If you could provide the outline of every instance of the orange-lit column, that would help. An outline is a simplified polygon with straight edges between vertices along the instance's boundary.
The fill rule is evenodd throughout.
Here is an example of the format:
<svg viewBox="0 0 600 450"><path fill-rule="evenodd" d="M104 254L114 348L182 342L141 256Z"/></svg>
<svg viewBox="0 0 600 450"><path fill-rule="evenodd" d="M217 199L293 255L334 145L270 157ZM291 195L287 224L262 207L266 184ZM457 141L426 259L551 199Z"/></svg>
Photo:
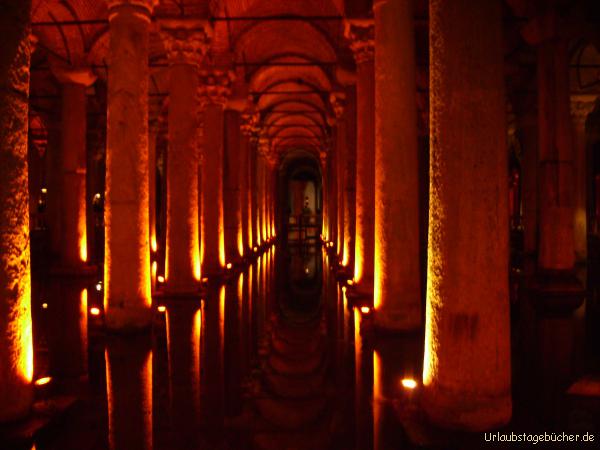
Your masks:
<svg viewBox="0 0 600 450"><path fill-rule="evenodd" d="M159 130L159 120L151 120L149 123L149 222L150 244L151 250L153 254L156 254L158 249L157 232L156 207L157 198L156 197L156 183L157 161L157 156L156 147Z"/></svg>
<svg viewBox="0 0 600 450"><path fill-rule="evenodd" d="M252 225L252 235L253 249L257 249L260 244L259 219L258 200L259 202L258 185L258 137L256 133L256 129L254 129L249 140L250 145L249 154L249 167L250 189L250 218Z"/></svg>
<svg viewBox="0 0 600 450"><path fill-rule="evenodd" d="M337 159L338 161L337 149L335 149L335 144L330 145L327 152L327 163L326 167L328 184L327 186L328 196L328 235L330 241L337 245L337 234L338 204L337 182L338 177L337 170ZM327 119L332 126L334 122L333 118ZM336 141L335 135L337 134L334 127L334 135L333 142Z"/></svg>
<svg viewBox="0 0 600 450"><path fill-rule="evenodd" d="M429 418L438 425L469 430L484 430L501 426L511 418L510 331L508 289L508 208L507 163L502 41L502 1L492 0L483 2L430 0L430 129L431 137L427 304L423 376L424 390L423 405Z"/></svg>
<svg viewBox="0 0 600 450"><path fill-rule="evenodd" d="M151 323L151 283L149 229L148 122L148 36L151 12L154 4L153 0L140 0L133 4L127 1L111 0L109 4L109 55L107 109L106 189L105 210L105 304L106 326L110 329L143 328Z"/></svg>
<svg viewBox="0 0 600 450"><path fill-rule="evenodd" d="M10 0L3 5L3 12L0 16L0 27L3 31L3 37L0 41L0 180L0 279L0 422L15 420L27 414L33 402L32 378L33 374L33 353L32 342L30 256L29 237L29 209L27 150L30 48L29 35L30 1Z"/></svg>
<svg viewBox="0 0 600 450"><path fill-rule="evenodd" d="M342 263L343 266L350 269L351 274L354 267L355 217L356 219L355 204L356 164L356 116L355 105L356 99L354 86L350 86L346 88L346 105L345 109L346 125L346 156L344 198L344 249Z"/></svg>
<svg viewBox="0 0 600 450"><path fill-rule="evenodd" d="M328 188L329 178L327 172L327 165L328 153L322 149L319 154L322 182L322 234L325 241L329 241L329 203Z"/></svg>
<svg viewBox="0 0 600 450"><path fill-rule="evenodd" d="M202 268L203 276L215 276L221 273L226 263L225 258L223 208L223 163L224 141L224 108L228 98L233 74L226 70L213 69L202 71L199 91L203 112L204 123L203 130L203 149L201 186L202 204L202 237L203 253Z"/></svg>
<svg viewBox="0 0 600 450"><path fill-rule="evenodd" d="M344 255L344 230L345 226L344 222L345 214L344 209L345 205L344 200L346 191L345 188L346 182L345 177L346 155L347 151L346 132L346 119L344 115L345 96L343 92L335 92L330 95L330 101L336 118L335 123L335 166L334 170L335 174L334 180L337 197L336 205L337 205L336 223L337 227L336 234L336 250L338 261L343 261Z"/></svg>
<svg viewBox="0 0 600 450"><path fill-rule="evenodd" d="M95 82L96 77L88 68L70 68L54 66L52 72L61 84L62 91L61 106L61 163L60 196L61 235L59 252L62 267L77 268L87 261L86 193L86 89Z"/></svg>
<svg viewBox="0 0 600 450"><path fill-rule="evenodd" d="M375 319L378 326L386 329L407 331L419 328L421 324L420 246L419 235L419 198L415 68L416 64L412 0L376 0L374 8L375 18L375 136L376 145L375 160L375 239L374 296Z"/></svg>
<svg viewBox="0 0 600 450"><path fill-rule="evenodd" d="M237 263L244 253L242 235L242 209L241 189L242 181L241 177L242 167L242 160L240 152L241 145L240 126L240 113L235 110L227 110L225 113L225 151L224 166L223 170L224 174L224 212L225 234L225 250L227 262Z"/></svg>
<svg viewBox="0 0 600 450"><path fill-rule="evenodd" d="M593 95L571 96L571 114L574 131L574 146L575 150L574 159L574 209L574 226L575 252L577 261L585 261L587 257L587 187L586 183L587 175L587 146L586 123L587 117L593 110L596 104L596 100L597 96Z"/></svg>
<svg viewBox="0 0 600 450"><path fill-rule="evenodd" d="M196 93L199 85L198 67L208 46L207 24L199 20L162 19L160 23L169 63L169 148L167 154L167 216L165 290L169 292L193 292L198 290L200 278L200 256L198 226L198 199L197 172L198 160L196 139L198 124L198 105L196 96L189 93Z"/></svg>
<svg viewBox="0 0 600 450"><path fill-rule="evenodd" d="M244 253L253 248L254 230L252 218L253 212L253 200L252 202L253 191L251 171L251 145L253 131L257 118L256 114L252 111L246 109L241 116L240 130L242 134L240 144L240 153L239 157L243 160L240 170L240 181L242 188L241 193L242 213L243 239Z"/></svg>
<svg viewBox="0 0 600 450"><path fill-rule="evenodd" d="M575 257L574 220L574 146L570 113L569 56L568 39L558 27L559 15L551 10L545 14L535 18L524 27L523 35L530 44L537 45L537 55L539 171L539 240L537 272L533 288L536 304L541 309L569 313L583 302L584 291L574 272Z"/></svg>
<svg viewBox="0 0 600 450"><path fill-rule="evenodd" d="M358 292L371 293L373 286L374 234L374 179L375 173L374 92L374 48L373 44L374 30L372 23L366 20L347 24L346 29L346 36L352 41L351 46L357 66L357 144L356 167L356 231L354 280L358 283Z"/></svg>
<svg viewBox="0 0 600 450"><path fill-rule="evenodd" d="M278 160L276 154L270 153L266 161L267 177L266 195L267 207L267 230L268 238L271 239L275 238L275 209L276 189L276 185L275 181L276 177L276 172Z"/></svg>

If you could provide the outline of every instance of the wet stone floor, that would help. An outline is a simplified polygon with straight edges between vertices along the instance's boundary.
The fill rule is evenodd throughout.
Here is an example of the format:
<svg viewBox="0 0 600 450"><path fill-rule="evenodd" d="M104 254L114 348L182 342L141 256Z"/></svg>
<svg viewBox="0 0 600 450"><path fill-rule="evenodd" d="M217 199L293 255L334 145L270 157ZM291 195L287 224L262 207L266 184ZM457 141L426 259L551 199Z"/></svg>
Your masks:
<svg viewBox="0 0 600 450"><path fill-rule="evenodd" d="M36 417L43 417L48 423L37 430L31 441L5 443L2 450L131 450L254 449L277 450L364 450L430 448L448 449L486 448L484 433L457 433L438 430L427 424L419 407L423 335L378 337L371 327L369 314L350 304L330 265L326 251L319 246L276 246L271 247L242 271L235 271L225 284L207 287L204 298L156 299L153 331L133 336L105 335L102 329L102 287L95 282L78 283L61 280L34 285L34 320L37 378L52 375L50 383L37 387ZM540 370L553 370L552 361L527 357L528 352L540 353L538 338L530 338L523 323L528 312L517 311L520 326L513 326L514 420L502 431L541 432L549 430L598 432L597 403L587 404L556 394L563 389L550 373L540 374Z"/></svg>

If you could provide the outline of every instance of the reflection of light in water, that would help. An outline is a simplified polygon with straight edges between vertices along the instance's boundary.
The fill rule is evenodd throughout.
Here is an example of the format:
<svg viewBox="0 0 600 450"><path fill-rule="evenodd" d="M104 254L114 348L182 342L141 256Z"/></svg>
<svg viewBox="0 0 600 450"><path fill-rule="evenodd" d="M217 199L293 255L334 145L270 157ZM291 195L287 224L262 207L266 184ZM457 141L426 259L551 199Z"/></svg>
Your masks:
<svg viewBox="0 0 600 450"><path fill-rule="evenodd" d="M383 395L381 373L381 359L377 351L373 351L373 430L374 450L378 450L380 447L380 441L382 429L381 425L382 415L382 407Z"/></svg>

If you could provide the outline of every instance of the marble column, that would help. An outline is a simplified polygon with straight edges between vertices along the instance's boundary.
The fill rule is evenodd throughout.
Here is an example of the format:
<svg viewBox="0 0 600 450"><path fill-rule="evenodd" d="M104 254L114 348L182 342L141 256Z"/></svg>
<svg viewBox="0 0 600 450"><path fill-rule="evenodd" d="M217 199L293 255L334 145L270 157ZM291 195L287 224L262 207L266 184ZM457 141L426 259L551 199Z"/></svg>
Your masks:
<svg viewBox="0 0 600 450"><path fill-rule="evenodd" d="M88 259L87 245L86 188L86 133L87 129L86 98L86 89L95 82L96 77L89 68L84 68L53 66L52 71L57 80L61 83L61 145L60 210L61 221L60 234L60 264L62 268L79 269Z"/></svg>
<svg viewBox="0 0 600 450"><path fill-rule="evenodd" d="M132 2L120 0L109 0L109 26L107 120L105 227L105 264L104 271L105 293L104 301L106 325L109 329L133 329L149 326L151 318L151 282L149 228L148 121L148 56L149 48L148 35L154 1L150 0Z"/></svg>
<svg viewBox="0 0 600 450"><path fill-rule="evenodd" d="M253 249L254 230L252 218L252 211L253 205L252 196L253 194L251 170L251 145L253 129L257 120L257 116L252 110L248 109L242 112L240 130L242 135L240 142L240 155L241 161L240 174L242 214L243 241L244 255Z"/></svg>
<svg viewBox="0 0 600 450"><path fill-rule="evenodd" d="M587 159L588 154L587 149L586 121L589 114L593 111L596 105L597 95L577 95L571 97L571 114L574 131L574 232L574 239L576 260L580 262L585 262L587 258L587 171L588 170Z"/></svg>
<svg viewBox="0 0 600 450"><path fill-rule="evenodd" d="M252 132L251 136L249 140L250 146L249 153L249 169L250 191L250 218L252 225L252 236L253 250L258 248L260 244L259 211L258 200L259 202L258 185L258 136L257 136L256 127Z"/></svg>
<svg viewBox="0 0 600 450"><path fill-rule="evenodd" d="M378 326L386 329L407 331L418 329L421 325L420 247L419 234L419 185L416 94L416 67L412 0L376 0L374 5L375 21L375 238L374 298L375 318Z"/></svg>
<svg viewBox="0 0 600 450"><path fill-rule="evenodd" d="M356 111L355 106L356 102L356 98L354 86L348 86L346 89L346 105L345 109L346 123L346 156L344 198L344 247L342 264L345 268L349 268L351 274L354 267L355 217L356 219L355 204L356 172Z"/></svg>
<svg viewBox="0 0 600 450"><path fill-rule="evenodd" d="M557 13L551 9L544 14L534 18L524 26L523 34L526 41L537 47L538 124L539 160L539 231L537 272L532 287L535 304L539 311L569 313L582 304L584 292L574 273L575 258L574 205L574 159L572 125L570 114L570 100L568 39L559 28Z"/></svg>
<svg viewBox="0 0 600 450"><path fill-rule="evenodd" d="M240 126L240 112L233 110L227 110L225 113L225 147L224 170L224 212L225 234L225 250L227 262L235 263L239 262L244 252L242 236L242 201L241 197L242 189L242 182L241 178L242 166L242 162L240 152L241 145Z"/></svg>
<svg viewBox="0 0 600 450"><path fill-rule="evenodd" d="M198 290L201 275L198 224L198 199L197 172L198 160L196 139L198 124L198 98L190 93L196 93L199 86L198 68L208 47L210 30L206 21L187 19L161 19L160 25L169 63L169 101L168 122L169 148L167 154L167 210L165 291L169 293L191 293Z"/></svg>
<svg viewBox="0 0 600 450"><path fill-rule="evenodd" d="M508 203L506 127L506 104L504 92L502 40L502 1L496 0L483 2L430 0L430 132L431 138L427 302L423 378L423 405L430 420L440 426L476 431L497 428L507 423L511 416L510 328L508 286Z"/></svg>
<svg viewBox="0 0 600 450"><path fill-rule="evenodd" d="M231 84L233 77L233 73L227 70L208 68L202 71L199 92L202 106L204 122L203 130L203 149L201 187L203 212L202 217L202 244L203 248L202 257L202 270L203 276L218 276L226 265L224 234L223 205L223 165L224 143L224 108L231 91Z"/></svg>
<svg viewBox="0 0 600 450"><path fill-rule="evenodd" d="M330 101L335 117L335 151L336 155L335 178L337 198L337 216L336 220L337 226L336 235L336 249L337 259L340 264L344 258L344 236L345 226L344 221L345 217L344 208L345 204L344 200L346 191L345 189L346 183L345 175L346 169L346 155L347 151L346 130L346 119L344 115L345 95L343 92L335 92L330 95Z"/></svg>
<svg viewBox="0 0 600 450"><path fill-rule="evenodd" d="M357 66L357 144L356 167L356 230L354 278L358 291L370 295L373 289L374 245L374 211L375 143L374 113L375 103L374 58L374 29L372 21L365 20L347 23L345 33L351 41L351 46Z"/></svg>
<svg viewBox="0 0 600 450"><path fill-rule="evenodd" d="M31 1L10 0L3 3L0 25L3 35L0 41L0 180L0 278L0 366L0 423L19 419L28 413L33 402L32 376L33 372L32 323L31 318L31 283L29 238L27 141L28 129L29 72L31 49L29 39L29 25L31 9Z"/></svg>

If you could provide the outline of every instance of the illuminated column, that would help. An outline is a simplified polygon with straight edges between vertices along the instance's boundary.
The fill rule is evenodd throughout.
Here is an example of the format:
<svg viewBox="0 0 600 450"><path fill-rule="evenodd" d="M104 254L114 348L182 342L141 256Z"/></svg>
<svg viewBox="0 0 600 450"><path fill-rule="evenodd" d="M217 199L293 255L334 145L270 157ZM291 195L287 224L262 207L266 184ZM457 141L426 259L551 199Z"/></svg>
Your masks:
<svg viewBox="0 0 600 450"><path fill-rule="evenodd" d="M587 169L587 147L586 124L587 117L593 110L595 106L597 97L594 95L571 96L571 115L574 128L574 143L575 147L574 164L575 173L574 182L575 189L574 196L574 225L575 253L577 261L585 261L587 257L587 187L586 183Z"/></svg>
<svg viewBox="0 0 600 450"><path fill-rule="evenodd" d="M254 129L249 139L250 148L249 149L249 161L250 195L250 218L252 226L252 238L253 248L257 248L260 244L259 222L258 211L258 179L257 175L258 167L258 137L256 133L256 129Z"/></svg>
<svg viewBox="0 0 600 450"><path fill-rule="evenodd" d="M337 256L339 261L342 261L344 257L344 237L345 225L344 221L345 217L345 204L344 200L346 192L345 188L346 182L345 177L347 145L346 136L346 120L344 116L344 112L345 96L343 92L335 92L330 95L330 101L336 118L335 125L335 151L336 155L335 162L335 174L334 181L336 185L335 189L337 196L337 215L336 219L337 229L336 234Z"/></svg>
<svg viewBox="0 0 600 450"><path fill-rule="evenodd" d="M53 66L52 71L54 75L61 84L61 145L60 208L61 223L60 232L61 236L59 249L62 267L77 268L87 261L86 193L86 89L95 82L96 76L87 68L69 68Z"/></svg>
<svg viewBox="0 0 600 450"><path fill-rule="evenodd" d="M202 72L199 93L201 99L204 120L203 135L202 186L201 185L203 215L202 237L203 251L202 269L203 275L212 276L220 274L226 263L225 259L223 209L223 174L224 130L224 108L230 93L230 88L233 74L226 70L213 69Z"/></svg>
<svg viewBox="0 0 600 450"><path fill-rule="evenodd" d="M344 217L344 250L342 264L345 267L350 268L350 274L354 267L355 217L356 219L355 204L356 166L356 132L355 128L356 120L356 115L355 104L356 98L353 86L346 89L347 97L345 110L346 122L346 159L345 174Z"/></svg>
<svg viewBox="0 0 600 450"><path fill-rule="evenodd" d="M484 430L501 426L511 418L510 331L508 289L508 208L507 163L502 42L502 5L500 0L482 2L430 0L430 127L431 139L427 303L423 381L423 405L430 420L441 426L471 430Z"/></svg>
<svg viewBox="0 0 600 450"><path fill-rule="evenodd" d="M252 165L251 163L252 133L257 120L257 116L252 110L247 110L242 113L240 129L242 134L240 145L240 156L242 163L240 170L242 190L241 194L244 251L253 249L254 243L254 229L252 217L253 217L253 190L251 170Z"/></svg>
<svg viewBox="0 0 600 450"><path fill-rule="evenodd" d="M266 198L267 202L267 232L269 239L273 239L275 235L274 231L275 227L275 209L276 189L276 185L275 181L276 177L276 172L278 160L277 155L271 152L266 160L267 164L266 168L267 172Z"/></svg>
<svg viewBox="0 0 600 450"><path fill-rule="evenodd" d="M420 246L419 235L419 201L416 91L414 26L411 0L376 0L374 8L375 18L375 136L376 143L375 160L375 236L374 303L376 323L380 327L395 330L414 330L421 326Z"/></svg>
<svg viewBox="0 0 600 450"><path fill-rule="evenodd" d="M329 240L337 244L337 223L338 213L337 172L337 152L333 144L329 146L327 153L327 161L326 166L328 185L327 184L328 198L328 232ZM333 125L334 119L328 119L331 125ZM334 135L337 134L334 128ZM337 141L334 137L333 142Z"/></svg>
<svg viewBox="0 0 600 450"><path fill-rule="evenodd" d="M356 222L355 263L354 278L358 285L359 290L369 294L373 287L374 237L374 184L375 170L374 95L374 48L373 44L374 30L372 22L366 21L351 23L346 25L346 35L352 41L351 46L357 66L357 144L356 167Z"/></svg>
<svg viewBox="0 0 600 450"><path fill-rule="evenodd" d="M109 329L141 328L150 325L151 285L149 231L148 120L148 34L152 9L154 2L150 0L131 2L118 0L109 0L109 65L108 69L106 179L105 224L105 308L106 324Z"/></svg>
<svg viewBox="0 0 600 450"><path fill-rule="evenodd" d="M193 292L198 290L200 278L200 258L198 224L198 199L197 172L198 160L196 139L198 124L197 110L198 112L197 96L189 94L196 92L199 86L198 67L208 46L207 23L197 20L163 20L160 23L169 63L169 148L167 154L167 214L165 290L169 292Z"/></svg>
<svg viewBox="0 0 600 450"><path fill-rule="evenodd" d="M329 178L327 172L327 162L328 156L327 151L321 150L319 154L320 166L321 170L322 182L322 230L323 238L328 241L329 239L329 205L328 186Z"/></svg>
<svg viewBox="0 0 600 450"><path fill-rule="evenodd" d="M29 232L29 213L27 146L30 49L29 35L30 1L10 0L3 3L3 12L0 16L0 27L3 31L3 37L0 43L0 163L0 261L0 422L15 420L27 414L33 402L32 378L33 369L32 327L30 306L31 295Z"/></svg>
<svg viewBox="0 0 600 450"><path fill-rule="evenodd" d="M225 113L225 125L226 129L225 136L224 181L224 212L225 234L225 250L227 262L238 262L244 253L242 237L242 209L241 192L242 182L241 175L242 169L240 125L240 112L233 110L227 110Z"/></svg>
<svg viewBox="0 0 600 450"><path fill-rule="evenodd" d="M156 204L157 200L156 195L156 184L157 158L156 145L160 126L158 120L151 120L149 123L149 227L151 252L156 253L158 249L157 235Z"/></svg>

